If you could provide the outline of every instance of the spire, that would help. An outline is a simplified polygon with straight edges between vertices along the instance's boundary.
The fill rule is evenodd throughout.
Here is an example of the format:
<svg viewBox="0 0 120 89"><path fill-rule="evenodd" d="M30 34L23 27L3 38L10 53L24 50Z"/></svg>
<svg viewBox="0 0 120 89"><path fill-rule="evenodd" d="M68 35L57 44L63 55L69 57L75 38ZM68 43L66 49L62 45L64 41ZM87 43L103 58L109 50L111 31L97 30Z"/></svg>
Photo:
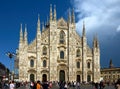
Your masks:
<svg viewBox="0 0 120 89"><path fill-rule="evenodd" d="M25 23L25 28L24 37L24 41L26 45L28 44L27 37L27 25Z"/></svg>
<svg viewBox="0 0 120 89"><path fill-rule="evenodd" d="M85 24L83 20L83 29L82 36L86 36L85 29Z"/></svg>
<svg viewBox="0 0 120 89"><path fill-rule="evenodd" d="M40 34L40 17L38 13L38 17L37 28L37 34Z"/></svg>
<svg viewBox="0 0 120 89"><path fill-rule="evenodd" d="M52 4L50 4L50 21L52 21Z"/></svg>
<svg viewBox="0 0 120 89"><path fill-rule="evenodd" d="M94 36L93 41L93 47L95 48L97 44L96 43L96 36Z"/></svg>
<svg viewBox="0 0 120 89"><path fill-rule="evenodd" d="M39 13L38 16L37 28L40 28L40 24Z"/></svg>
<svg viewBox="0 0 120 89"><path fill-rule="evenodd" d="M74 9L72 11L72 15L71 20L72 18L72 23L75 23L75 20Z"/></svg>
<svg viewBox="0 0 120 89"><path fill-rule="evenodd" d="M56 5L54 5L54 21L56 21Z"/></svg>
<svg viewBox="0 0 120 89"><path fill-rule="evenodd" d="M21 23L20 30L20 43L24 42L23 41L23 34L22 29L22 25Z"/></svg>
<svg viewBox="0 0 120 89"><path fill-rule="evenodd" d="M69 7L68 14L68 23L71 23L71 18L70 9Z"/></svg>
<svg viewBox="0 0 120 89"><path fill-rule="evenodd" d="M99 43L97 38L97 34L96 36L95 34L93 42L93 47L99 48Z"/></svg>
<svg viewBox="0 0 120 89"><path fill-rule="evenodd" d="M110 59L109 68L113 68L114 67L112 61L112 59Z"/></svg>
<svg viewBox="0 0 120 89"><path fill-rule="evenodd" d="M99 42L96 34L96 47L99 48Z"/></svg>

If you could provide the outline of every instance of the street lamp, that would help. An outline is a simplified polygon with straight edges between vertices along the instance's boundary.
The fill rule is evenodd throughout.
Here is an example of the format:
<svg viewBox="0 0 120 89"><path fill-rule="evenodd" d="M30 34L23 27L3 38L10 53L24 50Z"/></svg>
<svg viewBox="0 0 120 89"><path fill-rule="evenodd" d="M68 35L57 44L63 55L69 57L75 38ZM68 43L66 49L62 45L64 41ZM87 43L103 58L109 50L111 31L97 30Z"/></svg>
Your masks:
<svg viewBox="0 0 120 89"><path fill-rule="evenodd" d="M12 73L12 58L16 55L14 53L8 52L6 54L10 59L10 71L9 76L9 80L13 80L14 78L14 73ZM14 70L13 69L13 71L14 71ZM11 76L11 74L12 74L12 75Z"/></svg>

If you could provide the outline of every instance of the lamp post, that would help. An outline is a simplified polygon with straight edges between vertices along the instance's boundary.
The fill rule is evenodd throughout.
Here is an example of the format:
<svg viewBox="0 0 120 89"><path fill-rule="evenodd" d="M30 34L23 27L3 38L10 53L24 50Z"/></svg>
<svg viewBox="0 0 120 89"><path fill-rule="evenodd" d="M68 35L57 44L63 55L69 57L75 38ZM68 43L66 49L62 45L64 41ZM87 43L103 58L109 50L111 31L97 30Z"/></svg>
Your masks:
<svg viewBox="0 0 120 89"><path fill-rule="evenodd" d="M14 53L8 52L6 54L10 59L10 69L9 76L9 80L14 80L14 72L13 74L14 70L14 68L12 73L12 58L16 55ZM14 66L14 65L13 64L13 66Z"/></svg>

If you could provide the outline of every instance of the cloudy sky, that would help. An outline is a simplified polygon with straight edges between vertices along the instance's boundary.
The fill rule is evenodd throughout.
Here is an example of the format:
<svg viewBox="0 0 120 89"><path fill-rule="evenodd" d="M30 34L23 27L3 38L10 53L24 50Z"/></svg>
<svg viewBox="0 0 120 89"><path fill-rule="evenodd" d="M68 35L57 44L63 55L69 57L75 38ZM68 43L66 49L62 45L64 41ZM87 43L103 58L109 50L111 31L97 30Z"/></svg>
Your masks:
<svg viewBox="0 0 120 89"><path fill-rule="evenodd" d="M91 46L91 40L92 40L94 35L96 34L98 37L100 45L101 55L101 65L104 67L108 67L109 61L111 58L113 61L114 66L120 66L120 47L120 9L120 0L74 0L74 4L73 2L72 4L75 10L76 16L76 22L77 30L80 34L81 32L81 30L80 29L84 20L86 27L86 31L88 39L88 42Z"/></svg>
<svg viewBox="0 0 120 89"><path fill-rule="evenodd" d="M41 22L45 22L49 16L49 10L50 4L55 5L56 5L57 15L57 19L58 19L63 16L67 21L67 13L69 8L74 8L75 12L77 32L81 35L83 21L85 22L87 38L88 44L92 47L93 36L97 35L99 40L100 45L101 59L101 67L108 67L110 59L114 60L113 61L114 66L118 67L119 66L120 68L120 51L119 53L120 47L120 9L120 0L34 0L36 1L28 0L1 0L0 3L0 62L1 62L6 65L5 66L9 67L10 63L10 62L9 58L5 55L8 51L16 53L15 52L16 48L18 48L19 39L20 25L22 22L23 26L23 32L24 30L25 24L27 24L28 38L29 43L34 39L36 34L37 18L38 14L40 14L40 18Z"/></svg>

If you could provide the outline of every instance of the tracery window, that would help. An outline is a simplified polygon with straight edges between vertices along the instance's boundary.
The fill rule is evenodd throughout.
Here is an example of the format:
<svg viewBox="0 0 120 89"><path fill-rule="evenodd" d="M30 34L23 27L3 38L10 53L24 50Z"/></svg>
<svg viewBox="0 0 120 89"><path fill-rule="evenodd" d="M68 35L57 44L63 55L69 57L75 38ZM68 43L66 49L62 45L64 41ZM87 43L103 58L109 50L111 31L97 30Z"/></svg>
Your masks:
<svg viewBox="0 0 120 89"><path fill-rule="evenodd" d="M60 59L64 59L64 51L60 51Z"/></svg>
<svg viewBox="0 0 120 89"><path fill-rule="evenodd" d="M90 62L87 63L87 68L91 69L90 68Z"/></svg>
<svg viewBox="0 0 120 89"><path fill-rule="evenodd" d="M30 67L34 67L34 60L32 58L30 61Z"/></svg>
<svg viewBox="0 0 120 89"><path fill-rule="evenodd" d="M43 50L43 55L47 55L47 49L44 45Z"/></svg>
<svg viewBox="0 0 120 89"><path fill-rule="evenodd" d="M60 44L64 44L65 42L65 35L64 31L61 31L60 34Z"/></svg>
<svg viewBox="0 0 120 89"><path fill-rule="evenodd" d="M80 62L75 63L77 64L77 68L80 68Z"/></svg>
<svg viewBox="0 0 120 89"><path fill-rule="evenodd" d="M43 60L43 67L46 67L47 66L46 61L47 60Z"/></svg>
<svg viewBox="0 0 120 89"><path fill-rule="evenodd" d="M80 57L80 50L78 48L76 52L76 57Z"/></svg>

